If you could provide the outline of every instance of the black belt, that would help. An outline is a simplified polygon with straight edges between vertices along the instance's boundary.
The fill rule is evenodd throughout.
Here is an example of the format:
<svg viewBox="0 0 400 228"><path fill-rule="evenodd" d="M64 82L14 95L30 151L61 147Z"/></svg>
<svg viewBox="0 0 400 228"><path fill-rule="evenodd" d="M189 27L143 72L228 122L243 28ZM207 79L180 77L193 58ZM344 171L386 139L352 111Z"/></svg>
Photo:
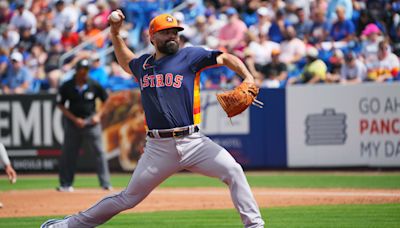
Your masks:
<svg viewBox="0 0 400 228"><path fill-rule="evenodd" d="M189 127L185 127L185 128L177 130L165 131L159 131L158 133L161 139L162 138L181 137L183 137L189 135L190 133ZM147 134L149 137L154 138L155 138L155 136L152 131L148 131ZM195 125L193 133L197 132L199 131L199 127Z"/></svg>

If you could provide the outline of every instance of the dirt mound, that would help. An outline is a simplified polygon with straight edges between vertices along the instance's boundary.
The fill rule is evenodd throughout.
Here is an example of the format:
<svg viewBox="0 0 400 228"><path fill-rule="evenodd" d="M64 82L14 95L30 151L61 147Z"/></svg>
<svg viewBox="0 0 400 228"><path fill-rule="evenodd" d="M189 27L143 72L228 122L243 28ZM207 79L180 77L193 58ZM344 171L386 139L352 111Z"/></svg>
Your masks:
<svg viewBox="0 0 400 228"><path fill-rule="evenodd" d="M63 193L52 190L7 191L0 194L0 200L4 203L4 208L0 209L0 217L15 217L38 216L61 215L73 214L78 212L84 210L105 196L112 194L118 193L121 189L110 192L97 189L78 189L71 193ZM287 189L265 188L251 188L260 207L272 207L283 206L306 205L350 204L369 204L392 203L400 203L400 190L378 190L332 189ZM140 204L136 208L126 211L125 213L152 211L212 209L221 209L234 208L227 188L163 188L154 191Z"/></svg>

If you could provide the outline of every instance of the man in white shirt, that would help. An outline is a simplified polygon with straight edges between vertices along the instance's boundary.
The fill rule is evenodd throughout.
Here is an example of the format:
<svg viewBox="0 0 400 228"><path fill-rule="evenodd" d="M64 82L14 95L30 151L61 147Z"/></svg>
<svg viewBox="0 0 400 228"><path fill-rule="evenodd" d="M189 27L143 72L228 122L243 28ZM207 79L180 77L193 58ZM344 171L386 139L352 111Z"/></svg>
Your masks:
<svg viewBox="0 0 400 228"><path fill-rule="evenodd" d="M0 25L0 46L1 48L5 48L9 50L13 49L18 43L20 39L20 36L17 31L11 30L9 26L5 24L1 24L3 25Z"/></svg>
<svg viewBox="0 0 400 228"><path fill-rule="evenodd" d="M344 57L345 61L341 68L341 77L340 82L343 84L357 84L362 82L366 78L367 74L367 70L365 64L360 60L359 60L354 52L349 52Z"/></svg>
<svg viewBox="0 0 400 228"><path fill-rule="evenodd" d="M378 60L373 63L369 65L367 65L368 73L368 80L373 81L380 82L389 81L396 77L399 71L400 65L398 57L393 53L391 52L390 47L387 41L381 41L378 46Z"/></svg>
<svg viewBox="0 0 400 228"><path fill-rule="evenodd" d="M24 28L28 27L31 28L31 34L36 34L37 22L36 18L33 13L26 9L25 10L25 5L24 1L19 1L17 2L16 3L16 10L13 15L9 24L13 26L17 29Z"/></svg>

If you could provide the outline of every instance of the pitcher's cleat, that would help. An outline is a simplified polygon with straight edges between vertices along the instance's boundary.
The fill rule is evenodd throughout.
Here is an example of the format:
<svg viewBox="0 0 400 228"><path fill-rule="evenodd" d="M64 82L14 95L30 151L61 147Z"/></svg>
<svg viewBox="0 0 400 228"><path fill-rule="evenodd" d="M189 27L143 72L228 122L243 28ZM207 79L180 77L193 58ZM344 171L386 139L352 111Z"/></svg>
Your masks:
<svg viewBox="0 0 400 228"><path fill-rule="evenodd" d="M48 220L41 225L40 228L68 228L68 219L72 216L68 216L63 219L52 219Z"/></svg>

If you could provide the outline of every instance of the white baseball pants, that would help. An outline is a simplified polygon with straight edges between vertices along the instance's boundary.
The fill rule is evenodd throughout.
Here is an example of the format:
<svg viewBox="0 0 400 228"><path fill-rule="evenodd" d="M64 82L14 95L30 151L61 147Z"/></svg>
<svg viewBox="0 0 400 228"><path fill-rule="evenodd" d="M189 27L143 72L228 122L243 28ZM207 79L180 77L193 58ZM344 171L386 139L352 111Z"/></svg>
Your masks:
<svg viewBox="0 0 400 228"><path fill-rule="evenodd" d="M170 176L179 171L185 169L197 173L212 177L216 177L228 185L230 190L232 200L237 210L240 214L244 227L249 228L263 227L264 223L257 205L243 171L241 167L225 149L212 141L201 133L197 132L182 138L152 138L148 137L143 155L139 160L138 164L126 189L118 194L112 195L104 198L87 210L79 213L69 218L68 223L68 227L73 228L94 227L104 223L120 212L134 207L139 203L157 186Z"/></svg>

